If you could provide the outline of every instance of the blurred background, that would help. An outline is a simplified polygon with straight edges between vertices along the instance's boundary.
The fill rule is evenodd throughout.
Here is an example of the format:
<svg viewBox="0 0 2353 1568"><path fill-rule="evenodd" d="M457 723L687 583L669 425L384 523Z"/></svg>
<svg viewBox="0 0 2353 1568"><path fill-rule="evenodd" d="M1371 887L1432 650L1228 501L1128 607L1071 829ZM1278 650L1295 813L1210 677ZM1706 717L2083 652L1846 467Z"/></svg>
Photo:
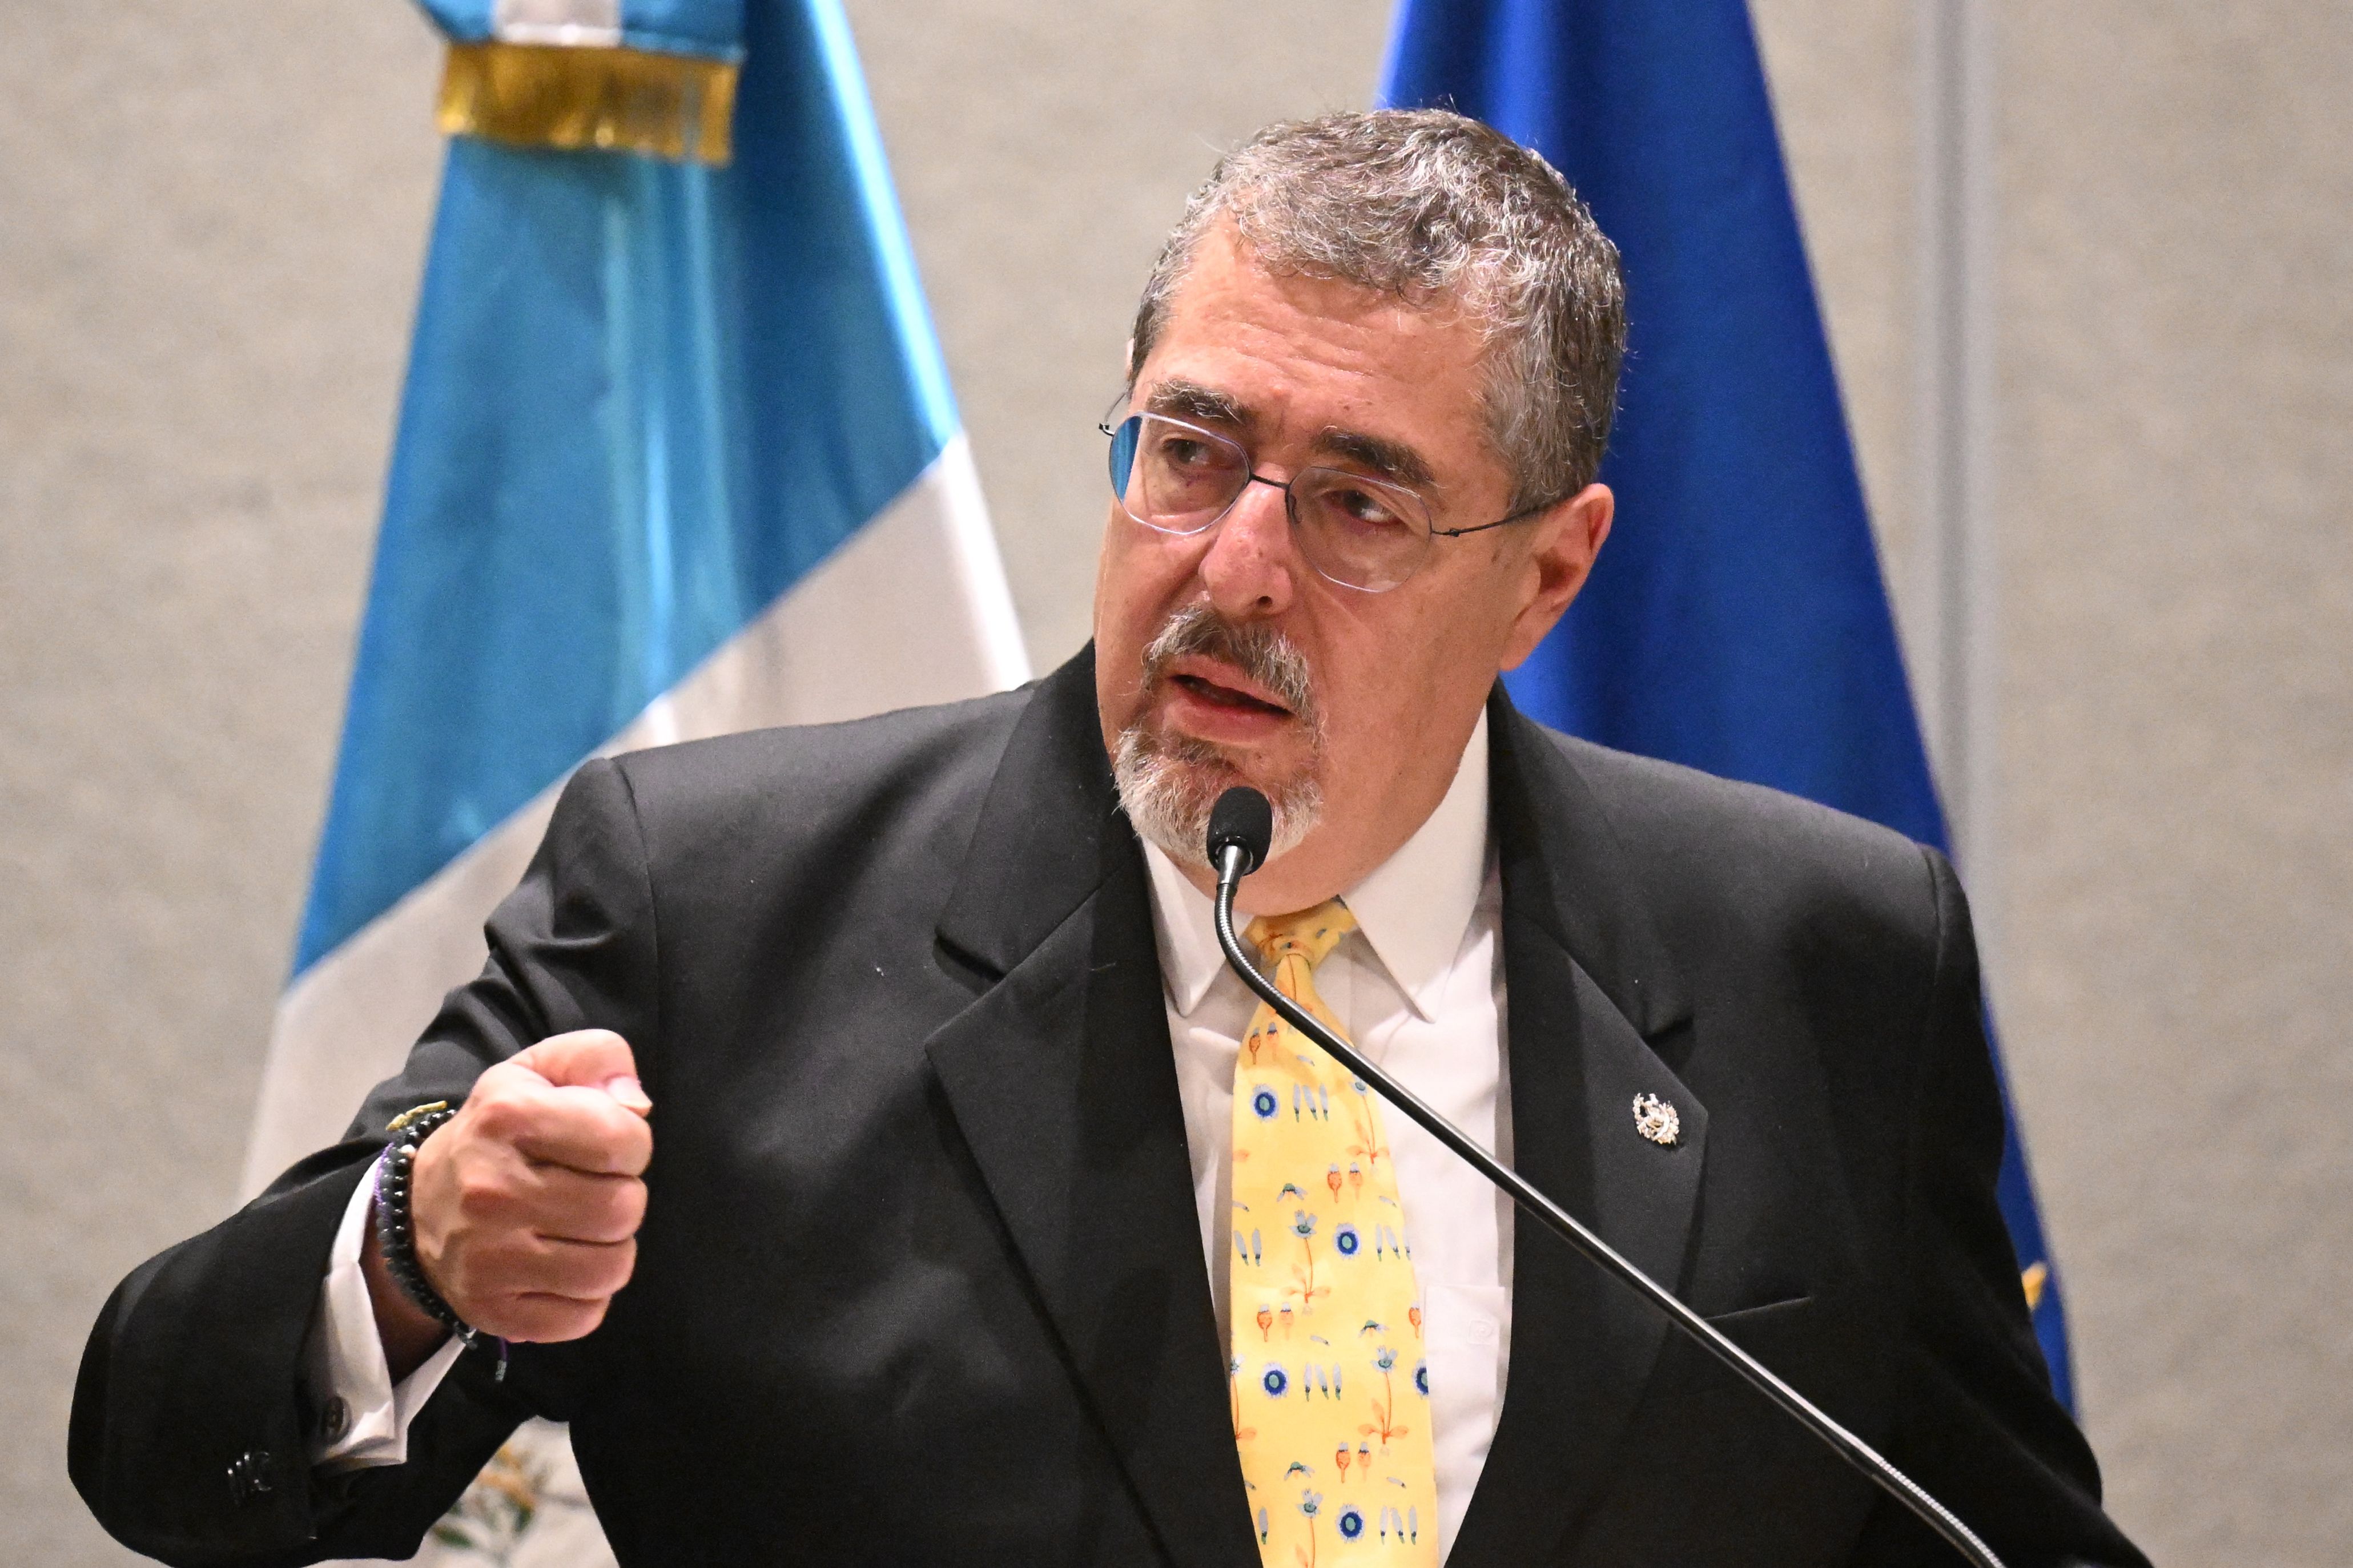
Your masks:
<svg viewBox="0 0 2353 1568"><path fill-rule="evenodd" d="M1989 0L1988 179L1978 211L1989 367L1985 552L1974 607L1986 666L1962 835L2005 1050L2073 1321L2077 1389L2118 1521L2158 1559L2332 1567L2353 1550L2353 12L2334 4ZM90 1521L63 1473L65 1416L83 1334L121 1273L229 1208L329 780L441 150L429 121L440 46L398 1L16 4L0 68L0 1511L11 1561L69 1568L129 1561ZM1388 20L1371 0L850 3L849 8L1035 663L1050 668L1082 641L1103 503L1095 417L1114 389L1134 292L1163 233L1219 152L1266 121L1367 101ZM1923 8L1899 0L1755 0L1754 12L1892 592L1918 668L1937 667L1928 384L1934 269Z"/></svg>

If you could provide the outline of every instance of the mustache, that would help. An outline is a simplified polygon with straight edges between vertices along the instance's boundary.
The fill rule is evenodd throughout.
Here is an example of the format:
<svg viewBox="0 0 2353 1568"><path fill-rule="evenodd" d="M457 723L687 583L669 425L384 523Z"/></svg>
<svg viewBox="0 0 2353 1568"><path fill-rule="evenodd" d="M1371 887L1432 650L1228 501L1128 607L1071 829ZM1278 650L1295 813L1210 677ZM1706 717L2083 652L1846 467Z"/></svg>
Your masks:
<svg viewBox="0 0 2353 1568"><path fill-rule="evenodd" d="M1176 612L1143 652L1143 668L1147 686L1159 682L1174 661L1187 657L1212 658L1231 665L1271 693L1297 718L1314 728L1317 719L1311 667L1296 645L1272 626L1261 624L1236 626L1207 605L1197 604Z"/></svg>

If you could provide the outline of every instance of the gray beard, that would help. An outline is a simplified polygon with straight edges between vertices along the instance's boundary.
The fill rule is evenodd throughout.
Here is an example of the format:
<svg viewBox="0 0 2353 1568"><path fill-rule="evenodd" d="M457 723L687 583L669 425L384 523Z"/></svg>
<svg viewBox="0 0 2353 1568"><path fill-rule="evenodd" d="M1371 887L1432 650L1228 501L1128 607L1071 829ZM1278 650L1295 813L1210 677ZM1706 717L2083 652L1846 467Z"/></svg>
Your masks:
<svg viewBox="0 0 2353 1568"><path fill-rule="evenodd" d="M1213 871L1206 851L1207 827L1215 801L1227 789L1248 782L1212 746L1187 736L1150 736L1140 721L1123 730L1113 763L1120 802L1138 833L1181 866ZM1273 832L1269 860L1299 844L1316 825L1324 804L1318 784L1309 775L1267 792L1273 809Z"/></svg>
<svg viewBox="0 0 2353 1568"><path fill-rule="evenodd" d="M1288 639L1264 625L1235 626L1205 604L1194 604L1173 614L1141 657L1147 692L1176 659L1194 654L1214 657L1234 665L1275 695L1305 728L1310 740L1310 766L1303 778L1267 792L1273 809L1273 833L1269 859L1297 845L1314 826L1324 803L1314 773L1321 762L1321 719L1306 659ZM1122 731L1113 761L1122 805L1139 833L1183 866L1208 870L1206 837L1210 811L1224 790L1247 782L1213 745L1185 736L1151 733L1140 719Z"/></svg>

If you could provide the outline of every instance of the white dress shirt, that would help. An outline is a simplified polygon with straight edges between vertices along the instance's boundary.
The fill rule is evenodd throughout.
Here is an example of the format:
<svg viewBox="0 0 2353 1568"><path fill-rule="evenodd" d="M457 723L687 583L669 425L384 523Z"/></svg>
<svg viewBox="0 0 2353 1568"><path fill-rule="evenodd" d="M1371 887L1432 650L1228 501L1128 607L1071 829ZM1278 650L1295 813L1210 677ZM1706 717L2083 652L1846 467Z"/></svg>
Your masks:
<svg viewBox="0 0 2353 1568"><path fill-rule="evenodd" d="M1343 898L1358 923L1315 971L1316 989L1360 1050L1507 1163L1511 1157L1499 874L1489 845L1487 720L1481 715L1446 797L1409 841ZM1391 1111L1385 1123L1424 1309L1441 1552L1450 1550L1484 1465L1504 1391L1510 1332L1513 1215L1509 1201L1420 1128ZM1210 903L1156 847L1146 845L1154 916L1201 1232L1221 1342L1229 1342L1231 1089L1236 1057L1256 1000L1225 965L1214 934ZM311 1458L333 1468L404 1463L407 1426L457 1358L454 1338L396 1388L392 1385L359 1262L373 1183L362 1183L339 1230L310 1349L313 1387L339 1414L322 1423Z"/></svg>
<svg viewBox="0 0 2353 1568"><path fill-rule="evenodd" d="M1314 971L1317 991L1357 1048L1477 1141L1510 1162L1500 881L1489 847L1486 719L1482 714L1447 795L1410 839L1343 899L1358 924ZM1451 1548L1495 1431L1506 1372L1511 1315L1512 1210L1508 1199L1419 1126L1384 1106L1385 1126L1424 1308L1441 1554ZM1221 1342L1229 1343L1231 1093L1236 1058L1257 1000L1226 965L1214 933L1211 904L1156 847L1146 845L1155 924L1199 1220Z"/></svg>
<svg viewBox="0 0 2353 1568"><path fill-rule="evenodd" d="M456 1361L463 1347L454 1335L396 1387L392 1382L361 1260L375 1184L373 1168L353 1194L336 1237L322 1290L322 1301L306 1348L310 1386L317 1397L311 1454L313 1463L334 1470L405 1463L408 1424Z"/></svg>

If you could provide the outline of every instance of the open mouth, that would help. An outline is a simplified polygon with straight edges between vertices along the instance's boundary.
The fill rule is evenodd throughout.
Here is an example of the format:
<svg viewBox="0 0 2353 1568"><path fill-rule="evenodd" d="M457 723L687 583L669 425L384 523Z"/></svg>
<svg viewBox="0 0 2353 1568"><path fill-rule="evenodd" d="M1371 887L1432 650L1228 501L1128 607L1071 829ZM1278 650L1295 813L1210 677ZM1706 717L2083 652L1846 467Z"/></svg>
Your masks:
<svg viewBox="0 0 2353 1568"><path fill-rule="evenodd" d="M1237 689L1196 674L1177 674L1171 677L1173 683L1198 700L1219 707L1239 711L1261 713L1281 717L1290 717L1290 710Z"/></svg>
<svg viewBox="0 0 2353 1568"><path fill-rule="evenodd" d="M1293 710L1281 701L1268 686L1224 660L1199 654L1175 658L1165 671L1167 681L1180 692L1200 704L1236 715L1283 719L1293 718Z"/></svg>

